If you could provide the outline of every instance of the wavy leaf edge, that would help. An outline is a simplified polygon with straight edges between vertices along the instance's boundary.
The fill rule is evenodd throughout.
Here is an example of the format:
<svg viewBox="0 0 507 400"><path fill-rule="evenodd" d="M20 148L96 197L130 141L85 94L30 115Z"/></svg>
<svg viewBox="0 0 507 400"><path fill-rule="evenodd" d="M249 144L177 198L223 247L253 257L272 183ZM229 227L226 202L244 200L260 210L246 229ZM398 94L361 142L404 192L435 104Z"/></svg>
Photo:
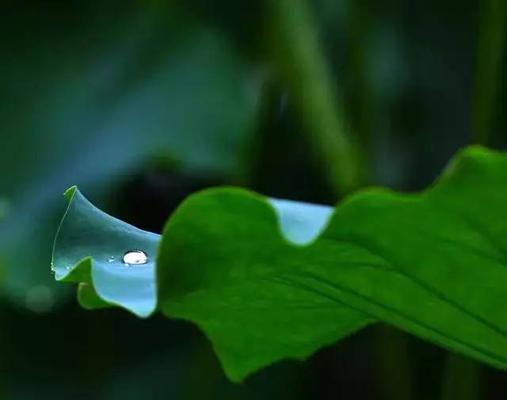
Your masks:
<svg viewBox="0 0 507 400"><path fill-rule="evenodd" d="M142 314L136 312L121 303L102 298L95 290L95 283L90 275L93 268L93 257L84 258L70 268L67 274L56 279L80 283L78 294L79 301L86 308L90 309L113 305L123 307L141 317L147 317L160 309L167 316L174 317L171 313L164 309L162 290L160 284L160 268L171 269L171 265L162 265L159 252L171 239L172 227L174 222L181 213L190 211L194 202L214 194L227 192L231 194L250 198L268 208L276 233L285 244L297 248L311 247L328 232L336 216L349 204L362 201L370 196L380 194L390 196L402 197L407 200L421 200L436 188L440 189L446 185L456 176L456 171L466 163L488 160L498 157L506 158L502 151L487 149L481 146L470 146L459 151L451 160L440 176L428 187L420 192L410 193L405 193L378 187L371 187L363 189L346 197L330 211L327 220L320 222L320 227L312 239L300 244L290 238L282 225L280 212L274 205L271 199L246 189L231 187L222 187L205 189L189 196L167 220L158 244L155 264L156 268L155 282L157 294L156 299L156 305L151 312ZM228 377L234 381L242 381L245 377L259 368L277 361L280 357L248 370L238 372L234 368L230 368L221 356L221 352L217 350L213 336L199 322L191 321L198 325L210 338ZM53 257L52 268L55 262L55 250L57 246L61 228L76 194L80 191L74 186L65 191L64 196L68 202L68 206L58 229L53 248ZM283 358L304 359L317 349L296 356L289 356ZM82 300L85 296L89 300Z"/></svg>

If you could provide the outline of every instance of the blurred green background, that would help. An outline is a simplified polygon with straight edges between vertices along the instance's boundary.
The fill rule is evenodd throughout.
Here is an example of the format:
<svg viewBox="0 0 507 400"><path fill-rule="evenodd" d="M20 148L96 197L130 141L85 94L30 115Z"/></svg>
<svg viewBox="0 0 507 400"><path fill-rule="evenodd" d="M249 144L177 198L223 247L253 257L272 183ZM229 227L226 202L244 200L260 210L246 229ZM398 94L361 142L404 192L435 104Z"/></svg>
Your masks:
<svg viewBox="0 0 507 400"><path fill-rule="evenodd" d="M285 361L259 372L240 385L231 384L225 378L206 338L192 325L155 316L143 321L121 310L84 311L76 303L73 288L55 284L49 270L52 240L64 203L61 193L75 183L93 202L114 215L149 231L160 232L168 216L188 194L208 186L226 184L248 187L270 196L332 204L355 189L372 184L413 192L430 185L456 150L473 142L500 149L506 146L505 27L507 7L502 0L480 0L457 3L449 0L271 0L238 2L230 0L144 1L2 1L0 11L0 399L375 399L500 399L507 390L507 374L446 353L441 349L379 323L329 348L321 350L305 362Z"/></svg>

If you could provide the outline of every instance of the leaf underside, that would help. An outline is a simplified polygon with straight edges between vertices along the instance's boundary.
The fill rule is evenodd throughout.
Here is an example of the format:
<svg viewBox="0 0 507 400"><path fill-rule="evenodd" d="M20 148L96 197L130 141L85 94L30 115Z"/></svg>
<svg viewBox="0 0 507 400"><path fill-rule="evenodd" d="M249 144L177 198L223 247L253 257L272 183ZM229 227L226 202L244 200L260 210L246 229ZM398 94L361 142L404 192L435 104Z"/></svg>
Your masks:
<svg viewBox="0 0 507 400"><path fill-rule="evenodd" d="M106 215L92 206L74 188L68 197L72 197L55 242L54 265L58 279L80 282L79 299L86 308L94 308L116 303L144 317L157 308L167 317L184 319L196 323L209 337L228 376L236 382L260 368L284 358L303 359L322 346L330 344L373 322L383 321L429 341L503 369L507 369L507 315L502 307L507 301L507 155L472 146L458 154L435 185L420 194L401 194L382 189L370 189L351 196L334 209L326 226L314 240L304 245L291 241L278 209L265 197L242 189L226 188L210 189L189 197L170 218L161 236L146 233ZM111 256L119 257L133 247L146 250L150 259L145 266L109 265L105 259ZM310 208L300 206L301 220ZM152 288L151 297L143 299L148 287Z"/></svg>

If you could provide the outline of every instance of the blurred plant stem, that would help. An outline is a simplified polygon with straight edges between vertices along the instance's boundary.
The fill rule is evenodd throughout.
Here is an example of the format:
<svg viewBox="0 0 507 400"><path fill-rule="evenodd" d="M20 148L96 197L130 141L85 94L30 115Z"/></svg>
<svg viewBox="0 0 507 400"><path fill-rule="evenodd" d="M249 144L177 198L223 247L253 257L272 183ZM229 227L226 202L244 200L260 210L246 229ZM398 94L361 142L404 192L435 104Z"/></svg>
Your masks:
<svg viewBox="0 0 507 400"><path fill-rule="evenodd" d="M506 31L505 26L507 9L505 0L485 0L479 3L479 28L476 55L476 62L475 85L473 99L472 122L472 143L486 145L492 141L493 122L495 115L497 95L501 79L502 57ZM483 394L483 367L477 362L455 354L449 354L444 368L441 399L446 400L456 399L471 400L481 399Z"/></svg>
<svg viewBox="0 0 507 400"><path fill-rule="evenodd" d="M464 357L457 354L450 353L447 358L443 377L443 381L441 393L441 400L478 400L483 398L483 385L482 381L483 375L483 370L481 365L473 360Z"/></svg>
<svg viewBox="0 0 507 400"><path fill-rule="evenodd" d="M365 183L366 171L361 159L358 146L359 138L352 138L340 103L334 90L335 82L331 75L318 39L318 33L306 0L268 0L272 17L272 29L279 41L277 48L279 52L277 62L282 65L281 72L288 79L287 83L295 99L306 125L306 131L315 149L322 155L331 186L338 195L344 195ZM381 326L378 344L380 349L379 360L382 390L385 398L396 400L412 399L412 382L407 353L406 335L388 326ZM351 62L360 92L356 94L355 98L359 112L356 128L365 144L370 133L369 116L370 107L368 84L366 78L365 63L368 29L366 25L368 12L367 5L364 0L359 2L350 2L351 12L351 29L352 47Z"/></svg>
<svg viewBox="0 0 507 400"><path fill-rule="evenodd" d="M353 132L360 138L363 151L368 159L372 130L372 118L374 111L372 105L372 100L373 92L371 83L368 76L368 57L371 41L370 30L372 19L369 8L369 0L349 0L347 6L349 13L349 19L348 35L350 42L350 49L349 60L347 60L348 68L350 71L347 75L353 82L353 89L349 95L351 103L353 104L355 118L352 122Z"/></svg>
<svg viewBox="0 0 507 400"><path fill-rule="evenodd" d="M473 127L472 142L479 144L486 144L493 128L493 122L495 115L498 90L501 82L502 55L504 46L504 40L506 32L506 14L507 8L505 0L484 0L479 2L480 14L476 59L475 85L473 99L472 129Z"/></svg>
<svg viewBox="0 0 507 400"><path fill-rule="evenodd" d="M305 126L305 131L315 152L321 156L331 186L338 195L343 195L362 185L364 181L364 171L361 164L357 145L351 136L335 91L335 82L332 78L319 42L317 29L306 0L266 0L271 21L272 36L276 43L275 60L280 78L285 79Z"/></svg>
<svg viewBox="0 0 507 400"><path fill-rule="evenodd" d="M352 70L350 75L354 81L354 90L352 94L352 101L356 110L357 117L354 125L354 132L358 134L364 146L369 146L372 132L371 128L372 108L371 100L372 92L367 75L367 64L368 48L370 41L370 28L372 21L369 8L370 4L368 0L349 0L348 5L350 26L347 33L350 38L350 58L349 65ZM382 389L383 398L391 400L412 400L416 398L413 382L410 358L410 348L407 334L393 327L381 324L378 330L378 337L375 344L378 350L375 355L378 359L379 385ZM367 149L366 154L370 153Z"/></svg>
<svg viewBox="0 0 507 400"><path fill-rule="evenodd" d="M414 388L410 365L409 346L407 334L393 327L383 324L379 326L379 338L377 342L379 362L379 385L382 389L382 398L392 400L413 400L417 398Z"/></svg>

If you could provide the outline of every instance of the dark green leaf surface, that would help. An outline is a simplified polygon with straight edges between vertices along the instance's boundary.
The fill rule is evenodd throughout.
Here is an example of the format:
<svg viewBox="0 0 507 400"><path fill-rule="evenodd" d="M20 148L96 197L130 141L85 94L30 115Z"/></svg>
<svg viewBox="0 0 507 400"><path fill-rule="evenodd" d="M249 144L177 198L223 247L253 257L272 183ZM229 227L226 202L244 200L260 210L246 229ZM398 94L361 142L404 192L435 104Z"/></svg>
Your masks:
<svg viewBox="0 0 507 400"><path fill-rule="evenodd" d="M384 321L420 337L501 368L507 368L507 317L503 309L507 297L507 156L474 146L460 153L435 186L423 193L414 195L396 193L381 189L371 189L351 196L331 213L324 208L302 204L274 201L244 190L227 188L211 189L190 197L168 221L158 249L157 268L158 307L165 315L196 322L210 339L229 377L238 381L257 369L283 358L304 358L320 347L331 343L375 320ZM60 252L57 240L55 266L79 243L68 242ZM79 250L74 258L67 258L66 265L93 254L95 242L89 248ZM110 301L101 291L113 284L112 279L99 290L98 279L93 279L98 296ZM87 305L92 308L95 294L89 290ZM79 230L80 223L77 219L68 231ZM101 233L103 243L110 242L106 234ZM115 254L128 250L119 246Z"/></svg>

